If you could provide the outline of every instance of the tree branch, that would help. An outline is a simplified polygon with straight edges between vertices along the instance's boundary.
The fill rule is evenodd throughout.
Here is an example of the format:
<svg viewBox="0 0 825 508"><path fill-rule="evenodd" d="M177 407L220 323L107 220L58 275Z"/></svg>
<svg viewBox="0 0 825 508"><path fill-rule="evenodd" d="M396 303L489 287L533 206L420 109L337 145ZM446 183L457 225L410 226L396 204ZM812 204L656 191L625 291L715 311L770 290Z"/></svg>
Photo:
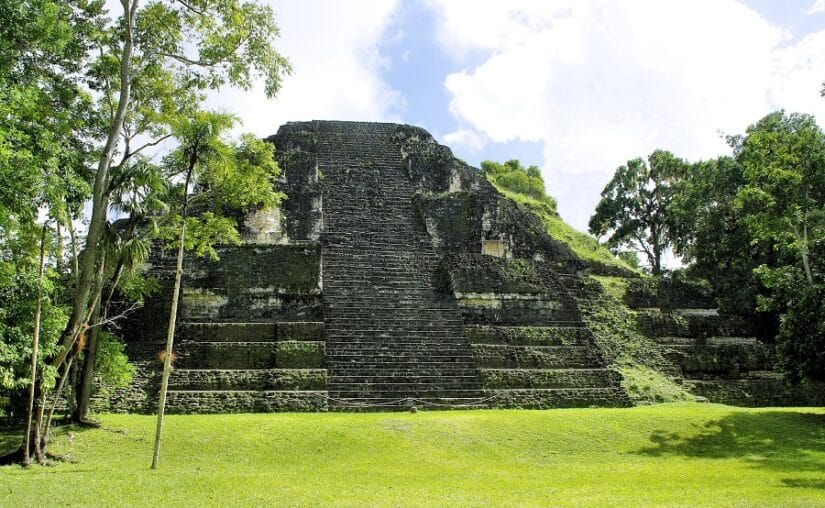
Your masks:
<svg viewBox="0 0 825 508"><path fill-rule="evenodd" d="M156 146L167 139L171 138L173 134L167 134L154 141L146 143L135 150L130 154L133 156L139 153L143 150L151 147Z"/></svg>
<svg viewBox="0 0 825 508"><path fill-rule="evenodd" d="M207 16L206 12L203 11L196 8L189 3L183 0L177 0L177 2L191 12L196 14L200 16Z"/></svg>

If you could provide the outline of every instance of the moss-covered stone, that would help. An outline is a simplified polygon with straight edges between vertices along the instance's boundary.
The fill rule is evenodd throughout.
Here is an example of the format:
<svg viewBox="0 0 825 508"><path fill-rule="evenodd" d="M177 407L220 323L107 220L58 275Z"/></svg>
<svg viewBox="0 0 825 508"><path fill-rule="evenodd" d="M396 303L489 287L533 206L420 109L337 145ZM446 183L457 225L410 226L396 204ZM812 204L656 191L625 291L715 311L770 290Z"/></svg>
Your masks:
<svg viewBox="0 0 825 508"><path fill-rule="evenodd" d="M604 388L613 386L621 382L621 377L617 372L606 369L523 369L488 368L480 370L484 383L484 387L493 389L500 388L522 389L527 388Z"/></svg>
<svg viewBox="0 0 825 508"><path fill-rule="evenodd" d="M284 341L277 344L276 366L280 368L320 368L324 366L325 358L325 346L323 342L307 341Z"/></svg>
<svg viewBox="0 0 825 508"><path fill-rule="evenodd" d="M548 346L586 346L592 343L592 335L585 327L559 327L474 325L465 327L465 334L473 344L502 344Z"/></svg>

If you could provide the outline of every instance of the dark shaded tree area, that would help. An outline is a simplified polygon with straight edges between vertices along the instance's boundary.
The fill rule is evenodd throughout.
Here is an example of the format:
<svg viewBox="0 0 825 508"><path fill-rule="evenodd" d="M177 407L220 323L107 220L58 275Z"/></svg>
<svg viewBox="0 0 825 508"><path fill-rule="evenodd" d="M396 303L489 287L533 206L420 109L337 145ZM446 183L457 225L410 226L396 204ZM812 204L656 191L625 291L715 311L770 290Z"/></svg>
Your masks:
<svg viewBox="0 0 825 508"><path fill-rule="evenodd" d="M74 421L88 424L89 403L96 380L128 384L130 369L116 333L118 320L158 286L141 272L152 244L177 243L180 218L170 211L179 208L182 180L163 160L166 139L183 143L180 126L211 113L204 110L205 92L229 85L249 89L260 79L267 96L273 97L291 66L273 47L278 31L271 8L250 0L121 0L107 13L104 0L25 0L0 3L0 296L0 415L13 424L34 428L20 451L6 460L28 462L33 449L39 462L45 462L50 424L61 395L66 399ZM239 144L230 143L213 185L236 190L253 180L273 193L271 175L276 174L271 145L247 137ZM184 246L200 255L214 254L213 244L232 237L233 226L211 209L211 227L220 224L223 235L194 230ZM243 205L273 202L259 199Z"/></svg>

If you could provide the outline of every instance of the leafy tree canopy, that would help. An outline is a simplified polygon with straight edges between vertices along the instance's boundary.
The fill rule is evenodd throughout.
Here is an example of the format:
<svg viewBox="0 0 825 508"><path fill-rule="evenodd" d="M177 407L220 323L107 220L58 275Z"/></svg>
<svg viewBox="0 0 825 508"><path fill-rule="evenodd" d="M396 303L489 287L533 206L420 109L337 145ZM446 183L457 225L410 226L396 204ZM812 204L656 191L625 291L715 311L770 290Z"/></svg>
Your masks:
<svg viewBox="0 0 825 508"><path fill-rule="evenodd" d="M608 236L607 245L614 249L627 248L644 253L653 274L661 273L661 257L671 242L673 226L667 211L673 196L672 182L685 170L685 163L669 152L656 150L645 160L637 158L618 168L610 182L605 186L595 212L589 222L589 231L597 237Z"/></svg>
<svg viewBox="0 0 825 508"><path fill-rule="evenodd" d="M502 163L491 161L481 161L481 168L484 173L493 184L501 188L514 192L519 193L548 204L555 210L556 206L555 200L546 194L544 181L539 168L533 164L526 168L517 160L513 159Z"/></svg>

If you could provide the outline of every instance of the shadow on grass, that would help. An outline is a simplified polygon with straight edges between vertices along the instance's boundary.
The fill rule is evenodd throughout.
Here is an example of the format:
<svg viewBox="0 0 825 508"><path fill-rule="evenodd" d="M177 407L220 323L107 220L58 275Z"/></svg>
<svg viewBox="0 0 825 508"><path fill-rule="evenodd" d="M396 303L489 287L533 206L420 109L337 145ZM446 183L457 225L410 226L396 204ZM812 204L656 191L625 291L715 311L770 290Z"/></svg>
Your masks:
<svg viewBox="0 0 825 508"><path fill-rule="evenodd" d="M754 413L736 413L708 423L696 434L684 435L656 430L650 437L651 445L636 452L648 456L679 456L695 458L741 459L757 467L777 472L789 473L816 472L825 470L825 415L802 412L769 411ZM795 479L782 479L782 483L788 487L825 489L825 480Z"/></svg>
<svg viewBox="0 0 825 508"><path fill-rule="evenodd" d="M14 430L2 429L0 432L0 457L14 451L21 446L22 436L22 432Z"/></svg>
<svg viewBox="0 0 825 508"><path fill-rule="evenodd" d="M23 436L23 432L22 428L6 427L0 427L0 457L12 452L20 448ZM82 433L95 428L90 426L80 425L69 423L67 419L58 419L53 422L51 434L53 440L64 436L70 432L76 434Z"/></svg>

